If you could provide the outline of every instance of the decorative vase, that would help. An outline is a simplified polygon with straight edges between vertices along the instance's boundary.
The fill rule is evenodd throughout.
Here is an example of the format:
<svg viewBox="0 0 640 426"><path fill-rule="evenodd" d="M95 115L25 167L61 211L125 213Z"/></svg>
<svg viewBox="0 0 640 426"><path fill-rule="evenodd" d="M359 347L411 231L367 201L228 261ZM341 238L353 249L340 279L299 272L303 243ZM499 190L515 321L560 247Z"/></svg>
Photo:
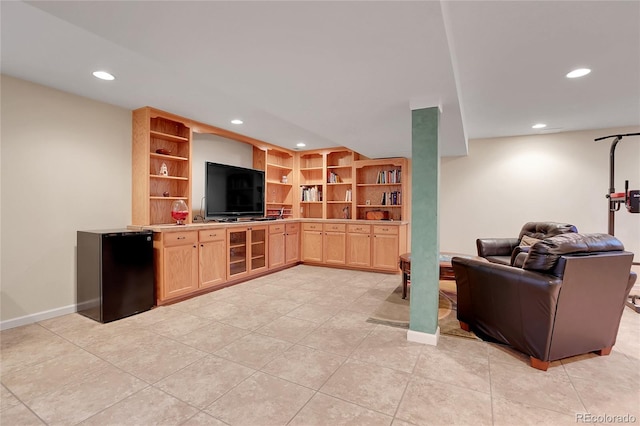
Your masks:
<svg viewBox="0 0 640 426"><path fill-rule="evenodd" d="M172 218L177 221L176 225L184 225L184 221L188 216L189 212L188 207L184 200L177 200L172 203L171 214Z"/></svg>

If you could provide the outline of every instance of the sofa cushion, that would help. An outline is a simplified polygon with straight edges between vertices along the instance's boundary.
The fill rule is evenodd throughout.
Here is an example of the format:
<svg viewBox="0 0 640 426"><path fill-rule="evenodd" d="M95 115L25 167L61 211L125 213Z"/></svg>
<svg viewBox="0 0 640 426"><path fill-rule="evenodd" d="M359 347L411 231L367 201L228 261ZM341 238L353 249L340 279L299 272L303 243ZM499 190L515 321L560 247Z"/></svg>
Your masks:
<svg viewBox="0 0 640 426"><path fill-rule="evenodd" d="M523 235L519 245L522 247L529 247L542 240L525 235Z"/></svg>
<svg viewBox="0 0 640 426"><path fill-rule="evenodd" d="M580 253L588 254L589 253L615 251L623 251L625 246L616 238L607 234L589 234L567 233L544 239L531 247L523 265L523 269L549 273L558 276L562 274L562 270L557 270L556 266L560 257L565 254Z"/></svg>
<svg viewBox="0 0 640 426"><path fill-rule="evenodd" d="M564 223L548 222L527 222L522 228L519 236L520 240L526 235L526 236L538 239L542 239L566 233L578 233L577 228L573 225Z"/></svg>

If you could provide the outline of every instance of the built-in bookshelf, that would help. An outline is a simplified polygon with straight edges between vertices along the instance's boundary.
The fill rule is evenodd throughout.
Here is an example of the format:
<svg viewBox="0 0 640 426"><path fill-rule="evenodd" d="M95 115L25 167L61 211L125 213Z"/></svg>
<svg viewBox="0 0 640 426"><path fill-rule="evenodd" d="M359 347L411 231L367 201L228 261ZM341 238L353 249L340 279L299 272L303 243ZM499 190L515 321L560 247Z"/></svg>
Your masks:
<svg viewBox="0 0 640 426"><path fill-rule="evenodd" d="M326 152L326 219L351 219L354 212L354 207L353 186L354 182L353 175L353 169L354 161L358 158L358 154L350 150L334 150Z"/></svg>
<svg viewBox="0 0 640 426"><path fill-rule="evenodd" d="M266 153L266 171L265 175L266 183L266 215L287 218L293 217L293 174L294 158L292 154L274 149L268 149Z"/></svg>
<svg viewBox="0 0 640 426"><path fill-rule="evenodd" d="M374 211L386 211L390 220L408 220L408 203L404 203L408 187L405 183L409 178L407 174L407 160L403 158L389 158L387 159L355 161L354 167L356 178L356 219L366 219L367 212Z"/></svg>
<svg viewBox="0 0 640 426"><path fill-rule="evenodd" d="M132 193L132 225L151 225L176 223L171 216L171 205L176 200L184 200L191 211L191 148L192 131L187 122L180 121L178 117L147 107L133 111ZM191 223L191 213L184 222Z"/></svg>
<svg viewBox="0 0 640 426"><path fill-rule="evenodd" d="M324 165L325 157L322 152L307 152L299 154L298 160L299 178L298 182L299 190L298 198L300 207L300 217L309 218L324 218L324 213L323 202L325 193L324 176Z"/></svg>

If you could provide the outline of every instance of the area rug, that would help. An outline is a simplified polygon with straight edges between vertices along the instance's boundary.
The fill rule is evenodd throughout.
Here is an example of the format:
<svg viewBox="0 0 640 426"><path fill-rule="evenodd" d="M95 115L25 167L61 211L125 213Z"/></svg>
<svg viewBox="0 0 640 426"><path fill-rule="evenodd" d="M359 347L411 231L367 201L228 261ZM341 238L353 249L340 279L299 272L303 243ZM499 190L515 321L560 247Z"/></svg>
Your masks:
<svg viewBox="0 0 640 426"><path fill-rule="evenodd" d="M473 332L466 332L460 328L456 315L457 299L455 282L442 280L439 284L439 298L438 321L441 334L452 335L474 339L478 339ZM373 323L383 324L396 327L405 328L409 328L409 300L410 294L406 299L402 299L402 285L399 285L380 305L367 321Z"/></svg>

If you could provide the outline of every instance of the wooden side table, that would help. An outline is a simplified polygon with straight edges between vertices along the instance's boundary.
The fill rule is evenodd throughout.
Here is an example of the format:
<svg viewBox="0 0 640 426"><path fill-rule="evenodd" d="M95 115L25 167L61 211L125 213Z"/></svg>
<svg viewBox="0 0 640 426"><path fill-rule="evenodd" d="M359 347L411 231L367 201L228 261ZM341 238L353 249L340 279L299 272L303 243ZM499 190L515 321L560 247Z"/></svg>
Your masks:
<svg viewBox="0 0 640 426"><path fill-rule="evenodd" d="M472 259L486 261L486 259L480 257L458 253L446 252L441 252L439 256L439 280L455 280L455 276L451 261L453 257L471 258ZM411 263L411 253L405 253L400 256L399 265L403 275L403 287L402 298L405 299L407 294L408 284L410 279Z"/></svg>

